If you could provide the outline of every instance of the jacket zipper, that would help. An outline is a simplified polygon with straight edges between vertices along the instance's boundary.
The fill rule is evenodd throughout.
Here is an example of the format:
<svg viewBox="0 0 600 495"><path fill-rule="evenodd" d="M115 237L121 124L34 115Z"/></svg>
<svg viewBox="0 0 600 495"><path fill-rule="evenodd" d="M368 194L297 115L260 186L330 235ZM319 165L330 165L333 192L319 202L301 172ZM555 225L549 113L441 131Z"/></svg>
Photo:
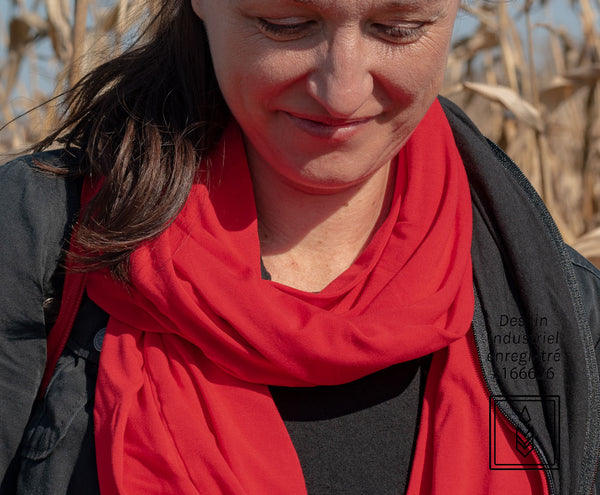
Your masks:
<svg viewBox="0 0 600 495"><path fill-rule="evenodd" d="M473 320L473 332L478 361L474 363L477 369L481 370L481 374L478 374L478 379L482 381L491 398L493 394L484 370L483 362L481 351L482 344L480 338L475 330L477 313L481 311L476 289L475 290L475 314ZM550 495L557 495L556 489L546 457L537 444L537 441L532 433L532 447L543 466L543 470ZM503 415L506 420L512 425L515 430L530 431L523 427L511 418L510 414L514 412L501 404L495 403L495 407L497 407ZM592 484L592 493L595 487ZM483 321L482 315L479 315ZM596 467L599 465L597 461Z"/></svg>

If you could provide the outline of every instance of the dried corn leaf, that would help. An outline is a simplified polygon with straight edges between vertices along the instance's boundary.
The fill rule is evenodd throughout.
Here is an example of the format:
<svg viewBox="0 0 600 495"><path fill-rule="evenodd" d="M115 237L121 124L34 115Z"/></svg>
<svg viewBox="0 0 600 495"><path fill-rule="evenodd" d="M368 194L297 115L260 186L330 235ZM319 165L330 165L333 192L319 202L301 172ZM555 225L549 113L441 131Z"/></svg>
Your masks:
<svg viewBox="0 0 600 495"><path fill-rule="evenodd" d="M580 17L584 36L584 41L588 46L592 46L600 44L600 41L596 35L596 25L597 27L596 13L591 3L587 0L578 0L581 11Z"/></svg>
<svg viewBox="0 0 600 495"><path fill-rule="evenodd" d="M595 84L600 78L600 64L581 67L568 71L560 76L555 76L547 86L543 88L540 94L540 101L547 110L552 110L572 96L582 86Z"/></svg>
<svg viewBox="0 0 600 495"><path fill-rule="evenodd" d="M519 38L513 36L515 29L514 23L508 14L506 4L501 1L498 8L499 26L499 39L501 50L501 57L505 73L508 80L508 86L515 91L519 89L518 76L518 69L525 66L519 59L520 50L515 49L511 41Z"/></svg>
<svg viewBox="0 0 600 495"><path fill-rule="evenodd" d="M454 45L452 51L449 56L449 63L451 64L457 62L464 63L470 61L481 52L498 46L499 40L496 32L493 32L485 28L485 26L481 25L474 34L457 41Z"/></svg>
<svg viewBox="0 0 600 495"><path fill-rule="evenodd" d="M44 22L36 19L34 15L14 17L9 24L9 49L8 62L6 68L6 89L3 98L0 102L4 106L16 83L19 71L27 45L35 39L35 28L43 27Z"/></svg>
<svg viewBox="0 0 600 495"><path fill-rule="evenodd" d="M15 86L23 56L21 51L16 50L10 50L8 58L8 62L6 66L5 87L5 91L0 102L0 107L2 108L6 121L9 121L12 117L9 113L7 102L13 89Z"/></svg>
<svg viewBox="0 0 600 495"><path fill-rule="evenodd" d="M561 76L555 76L549 85L543 88L540 92L540 102L547 111L553 111L562 103L570 98L580 86L572 81Z"/></svg>
<svg viewBox="0 0 600 495"><path fill-rule="evenodd" d="M9 24L9 51L23 52L25 46L35 38L35 28L33 28L28 20L22 16L12 18Z"/></svg>
<svg viewBox="0 0 600 495"><path fill-rule="evenodd" d="M575 68L568 71L563 75L563 77L577 83L582 84L593 84L600 80L600 63Z"/></svg>
<svg viewBox="0 0 600 495"><path fill-rule="evenodd" d="M600 226L587 233L582 236L573 243L573 247L581 253L582 255L598 264L600 260Z"/></svg>
<svg viewBox="0 0 600 495"><path fill-rule="evenodd" d="M130 12L131 8L128 0L118 0L118 4L119 6L116 30L117 35L122 36L126 33L130 26ZM139 4L143 2L135 2Z"/></svg>
<svg viewBox="0 0 600 495"><path fill-rule="evenodd" d="M147 2L132 2L129 0L120 0L109 9L105 10L98 16L97 25L103 32L113 32L119 36L122 36L140 22L149 6Z"/></svg>
<svg viewBox="0 0 600 495"><path fill-rule="evenodd" d="M577 44L573 38L564 27L554 26L547 23L536 23L533 27L540 27L546 30L551 33L562 42L566 49L576 49Z"/></svg>
<svg viewBox="0 0 600 495"><path fill-rule="evenodd" d="M119 16L119 11L121 7L119 2L112 7L100 13L98 17L96 26L101 30L105 32L109 32L115 29L117 25Z"/></svg>
<svg viewBox="0 0 600 495"><path fill-rule="evenodd" d="M34 12L25 12L22 15L12 18L9 24L9 51L23 52L26 46L33 41L46 35L48 30L48 26L47 22Z"/></svg>
<svg viewBox="0 0 600 495"><path fill-rule="evenodd" d="M72 42L71 44L72 31L70 19L69 4L68 0L46 0L45 3L47 12L49 28L49 33L56 56L63 64L70 59L72 51Z"/></svg>
<svg viewBox="0 0 600 495"><path fill-rule="evenodd" d="M478 19L481 25L491 32L495 32L498 31L498 22L496 14L496 6L493 4L483 3L477 6L473 3L462 3L460 9Z"/></svg>
<svg viewBox="0 0 600 495"><path fill-rule="evenodd" d="M466 89L474 92L490 100L501 104L519 120L527 124L537 130L542 132L544 128L543 120L540 111L511 89L505 86L471 82L464 82L463 85Z"/></svg>
<svg viewBox="0 0 600 495"><path fill-rule="evenodd" d="M75 5L75 16L72 37L72 53L71 68L69 77L70 85L73 86L79 80L83 73L82 67L84 63L83 56L86 52L87 36L87 17L90 0L76 0Z"/></svg>

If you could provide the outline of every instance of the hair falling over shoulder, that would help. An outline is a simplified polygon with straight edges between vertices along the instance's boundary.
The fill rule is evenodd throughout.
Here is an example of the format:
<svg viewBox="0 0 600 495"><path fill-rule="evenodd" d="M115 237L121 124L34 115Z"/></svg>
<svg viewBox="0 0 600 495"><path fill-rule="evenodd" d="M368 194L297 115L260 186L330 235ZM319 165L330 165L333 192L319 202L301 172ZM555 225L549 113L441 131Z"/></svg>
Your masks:
<svg viewBox="0 0 600 495"><path fill-rule="evenodd" d="M82 212L76 234L76 242L87 255L77 259L77 264L84 269L109 268L114 277L126 281L129 256L140 244L160 234L176 216L186 201L201 159L218 141L229 118L229 112L218 88L211 61L206 34L202 21L195 15L188 0L161 0L158 12L140 38L121 55L97 67L66 92L64 102L65 116L60 126L33 148L38 152L57 142L74 155L81 157L76 163L76 168L65 173L76 176L90 176L93 181L102 181L99 191ZM64 174L65 169L51 169L53 173Z"/></svg>

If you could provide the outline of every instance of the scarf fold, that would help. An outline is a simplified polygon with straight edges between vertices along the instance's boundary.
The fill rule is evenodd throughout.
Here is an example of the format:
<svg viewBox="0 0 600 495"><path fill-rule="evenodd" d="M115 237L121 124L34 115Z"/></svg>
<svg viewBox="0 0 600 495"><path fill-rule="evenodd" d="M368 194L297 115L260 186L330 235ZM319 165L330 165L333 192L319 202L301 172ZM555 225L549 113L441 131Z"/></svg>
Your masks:
<svg viewBox="0 0 600 495"><path fill-rule="evenodd" d="M390 213L363 253L349 269L318 294L309 294L261 279L260 249L252 184L239 129L232 123L218 146L199 168L211 167L211 182L196 181L182 212L160 237L140 247L131 258L131 289L118 285L104 270L89 274L86 289L91 299L110 314L100 362L94 415L99 478L102 494L173 493L183 494L306 493L301 468L287 431L268 390L268 385L291 386L335 385L348 382L395 364L433 353L465 338L474 314L471 263L471 203L465 171L444 113L436 100L397 157L396 187Z"/></svg>

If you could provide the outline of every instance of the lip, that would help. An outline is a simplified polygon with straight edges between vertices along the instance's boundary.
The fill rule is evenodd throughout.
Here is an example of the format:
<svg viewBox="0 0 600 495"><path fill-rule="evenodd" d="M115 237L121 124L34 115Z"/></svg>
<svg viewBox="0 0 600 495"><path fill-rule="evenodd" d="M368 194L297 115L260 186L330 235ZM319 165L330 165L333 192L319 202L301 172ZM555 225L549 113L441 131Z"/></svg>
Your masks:
<svg viewBox="0 0 600 495"><path fill-rule="evenodd" d="M282 112L289 118L293 124L305 132L317 138L338 141L344 141L349 139L359 132L375 118L373 117L368 117L353 119L337 119L326 116L301 115L288 112Z"/></svg>

